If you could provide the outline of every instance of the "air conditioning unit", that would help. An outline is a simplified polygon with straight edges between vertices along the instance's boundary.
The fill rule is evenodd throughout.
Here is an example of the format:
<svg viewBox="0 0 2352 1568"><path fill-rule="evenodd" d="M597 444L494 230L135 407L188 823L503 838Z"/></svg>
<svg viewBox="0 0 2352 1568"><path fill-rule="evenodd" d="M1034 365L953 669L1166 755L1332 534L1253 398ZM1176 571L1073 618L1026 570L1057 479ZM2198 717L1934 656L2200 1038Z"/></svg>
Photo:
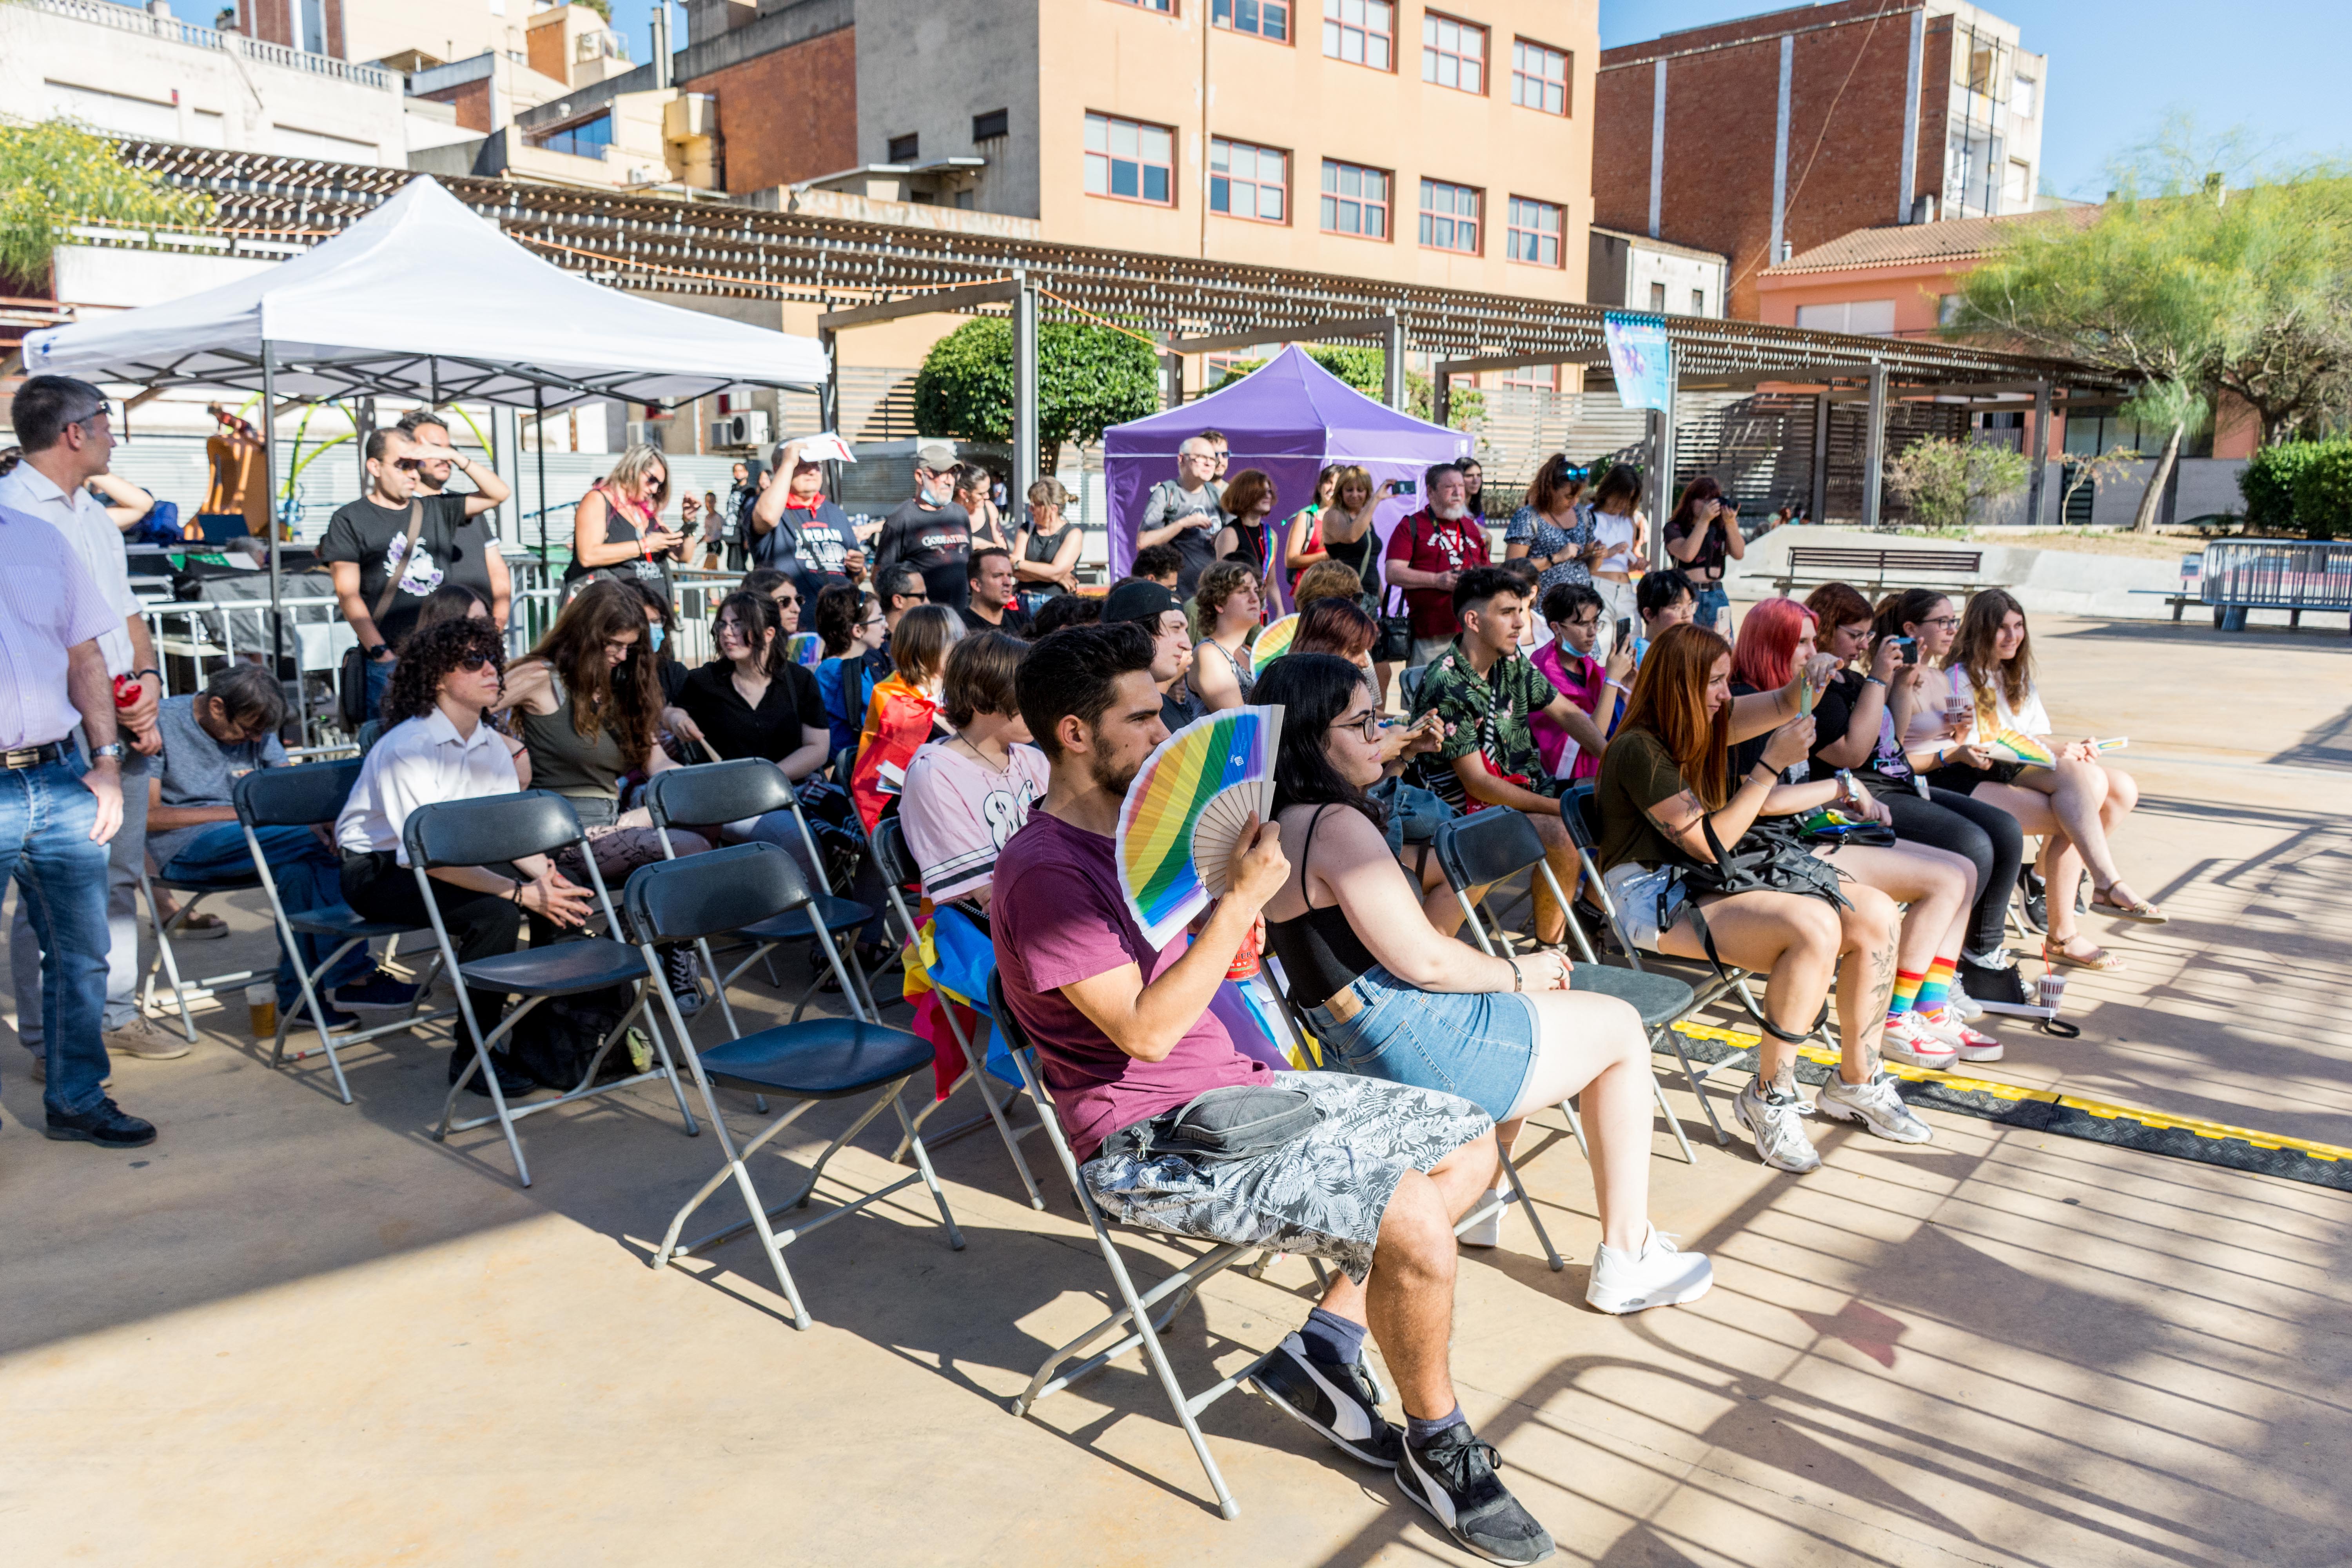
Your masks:
<svg viewBox="0 0 2352 1568"><path fill-rule="evenodd" d="M625 443L630 446L647 445L657 450L665 449L664 435L666 424L656 421L627 421L625 427Z"/></svg>
<svg viewBox="0 0 2352 1568"><path fill-rule="evenodd" d="M713 448L765 447L770 442L770 416L767 411L752 409L735 412L711 421L709 426L709 446Z"/></svg>

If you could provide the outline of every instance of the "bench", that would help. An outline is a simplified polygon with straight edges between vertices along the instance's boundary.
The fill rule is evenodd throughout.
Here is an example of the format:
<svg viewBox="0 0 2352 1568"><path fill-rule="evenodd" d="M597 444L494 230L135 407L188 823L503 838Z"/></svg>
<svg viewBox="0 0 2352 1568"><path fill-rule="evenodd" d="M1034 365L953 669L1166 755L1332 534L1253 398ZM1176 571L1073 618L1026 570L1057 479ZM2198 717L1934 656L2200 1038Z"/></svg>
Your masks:
<svg viewBox="0 0 2352 1568"><path fill-rule="evenodd" d="M1967 591L2002 584L1979 579L1983 552L1903 548L1798 546L1790 548L1787 566L1774 584L1784 595L1799 583L1816 584L1836 581L1881 593L1891 587L1918 585L1922 576L1961 581L1937 581L1925 585Z"/></svg>

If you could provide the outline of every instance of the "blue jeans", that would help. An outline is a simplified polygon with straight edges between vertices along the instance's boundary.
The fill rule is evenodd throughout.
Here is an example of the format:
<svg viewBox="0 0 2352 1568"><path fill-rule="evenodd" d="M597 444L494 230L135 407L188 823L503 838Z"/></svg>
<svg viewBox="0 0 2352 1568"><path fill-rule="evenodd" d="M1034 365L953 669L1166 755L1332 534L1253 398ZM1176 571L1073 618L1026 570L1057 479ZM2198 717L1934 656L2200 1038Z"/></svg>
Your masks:
<svg viewBox="0 0 2352 1568"><path fill-rule="evenodd" d="M268 859L281 904L289 915L341 904L340 853L331 850L306 826L282 826L257 828L256 835ZM163 869L167 878L194 881L226 880L253 874L254 865L241 827L236 823L220 823L201 829ZM317 983L320 990L364 981L375 968L365 943L350 952ZM285 953L280 937L281 959L274 977L280 1011L290 1010L301 994L292 956ZM305 970L313 970L333 952L341 939L297 933L299 957Z"/></svg>
<svg viewBox="0 0 2352 1568"><path fill-rule="evenodd" d="M1727 592L1719 584L1702 586L1696 595L1694 619L1697 625L1709 629L1719 629L1720 619L1728 609L1730 603Z"/></svg>
<svg viewBox="0 0 2352 1568"><path fill-rule="evenodd" d="M0 771L0 887L13 876L41 952L39 1008L47 1076L44 1107L57 1116L75 1116L92 1110L106 1099L102 1086L110 1066L100 1034L110 942L107 916L109 847L89 837L96 820L96 799L82 784L83 763L68 759L29 769Z"/></svg>
<svg viewBox="0 0 2352 1568"><path fill-rule="evenodd" d="M395 658L366 661L364 684L365 719L380 717L383 699L397 661Z"/></svg>

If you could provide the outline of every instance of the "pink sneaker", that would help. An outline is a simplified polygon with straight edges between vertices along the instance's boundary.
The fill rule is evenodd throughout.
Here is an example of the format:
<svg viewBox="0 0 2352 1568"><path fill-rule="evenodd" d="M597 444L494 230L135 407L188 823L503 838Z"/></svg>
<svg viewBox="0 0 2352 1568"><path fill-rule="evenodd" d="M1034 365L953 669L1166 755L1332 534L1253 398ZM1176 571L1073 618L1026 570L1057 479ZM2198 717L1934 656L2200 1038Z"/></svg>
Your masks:
<svg viewBox="0 0 2352 1568"><path fill-rule="evenodd" d="M1958 1060L1972 1062L1993 1062L2002 1059L2004 1048L2000 1041L1969 1027L1949 1006L1932 1014L1911 1016L1919 1018L1927 1029L1953 1048Z"/></svg>
<svg viewBox="0 0 2352 1568"><path fill-rule="evenodd" d="M1889 1060L1932 1070L1943 1070L1951 1068L1958 1058L1957 1048L1939 1034L1929 1028L1916 1011L1908 1011L1885 1022L1882 1037L1882 1055Z"/></svg>

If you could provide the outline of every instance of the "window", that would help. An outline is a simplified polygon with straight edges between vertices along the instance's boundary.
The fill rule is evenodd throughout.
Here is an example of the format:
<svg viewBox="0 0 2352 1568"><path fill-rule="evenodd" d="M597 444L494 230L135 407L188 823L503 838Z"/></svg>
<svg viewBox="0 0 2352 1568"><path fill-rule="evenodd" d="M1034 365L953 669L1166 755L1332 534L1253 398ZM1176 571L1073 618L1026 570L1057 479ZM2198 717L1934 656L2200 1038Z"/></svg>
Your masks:
<svg viewBox="0 0 2352 1568"><path fill-rule="evenodd" d="M1691 293L1690 313L1695 316L1703 316L1706 314L1705 289L1694 289Z"/></svg>
<svg viewBox="0 0 2352 1568"><path fill-rule="evenodd" d="M1169 128L1093 113L1087 115L1085 135L1085 190L1089 194L1173 206L1173 136Z"/></svg>
<svg viewBox="0 0 2352 1568"><path fill-rule="evenodd" d="M1277 223L1286 221L1287 154L1281 151L1213 137L1211 142L1210 207L1213 211L1233 216Z"/></svg>
<svg viewBox="0 0 2352 1568"><path fill-rule="evenodd" d="M612 115L606 111L562 127L539 139L538 144L546 150L600 159L604 157L613 139Z"/></svg>
<svg viewBox="0 0 2352 1568"><path fill-rule="evenodd" d="M1893 335L1895 324L1895 300L1882 300L1799 306L1797 324L1800 328L1867 335Z"/></svg>
<svg viewBox="0 0 2352 1568"><path fill-rule="evenodd" d="M1484 26L1432 13L1424 13L1423 29L1422 74L1424 81L1481 96L1485 93L1487 31Z"/></svg>
<svg viewBox="0 0 2352 1568"><path fill-rule="evenodd" d="M1510 259L1555 268L1560 265L1563 208L1558 205L1514 196L1509 199L1507 256Z"/></svg>
<svg viewBox="0 0 2352 1568"><path fill-rule="evenodd" d="M1502 374L1498 384L1506 388L1553 392L1558 390L1558 367L1554 365L1516 367Z"/></svg>
<svg viewBox="0 0 2352 1568"><path fill-rule="evenodd" d="M1569 56L1561 51L1521 38L1513 43L1512 103L1556 115L1568 115L1570 108L1568 79Z"/></svg>
<svg viewBox="0 0 2352 1568"><path fill-rule="evenodd" d="M1477 189L1423 178L1420 183L1419 240L1422 247L1475 254L1480 253L1480 193Z"/></svg>
<svg viewBox="0 0 2352 1568"><path fill-rule="evenodd" d="M1665 311L1665 285L1661 282L1652 282L1649 286L1649 308L1651 312L1663 315Z"/></svg>
<svg viewBox="0 0 2352 1568"><path fill-rule="evenodd" d="M2038 83L2035 79L2021 76L2013 79L2011 104L2011 112L2021 118L2032 118L2035 115Z"/></svg>
<svg viewBox="0 0 2352 1568"><path fill-rule="evenodd" d="M1000 109L973 116L971 126L971 138L974 143L1006 137L1009 133L1009 110Z"/></svg>
<svg viewBox="0 0 2352 1568"><path fill-rule="evenodd" d="M887 162L893 163L911 163L919 158L919 133L908 133L889 138L887 144Z"/></svg>
<svg viewBox="0 0 2352 1568"><path fill-rule="evenodd" d="M2007 162L2003 189L2004 211L2018 212L2026 210L2032 204L2032 166L2023 161L2011 160Z"/></svg>
<svg viewBox="0 0 2352 1568"><path fill-rule="evenodd" d="M1255 35L1271 41L1288 42L1288 26L1291 7L1289 0L1213 0L1213 25L1234 31Z"/></svg>
<svg viewBox="0 0 2352 1568"><path fill-rule="evenodd" d="M1325 56L1381 70L1393 69L1394 6L1387 0L1324 0L1323 50Z"/></svg>
<svg viewBox="0 0 2352 1568"><path fill-rule="evenodd" d="M1321 169L1321 226L1324 231L1379 239L1389 238L1390 176L1383 171L1326 159Z"/></svg>
<svg viewBox="0 0 2352 1568"><path fill-rule="evenodd" d="M1164 14L1174 15L1175 0L1122 0L1123 3L1144 9Z"/></svg>

